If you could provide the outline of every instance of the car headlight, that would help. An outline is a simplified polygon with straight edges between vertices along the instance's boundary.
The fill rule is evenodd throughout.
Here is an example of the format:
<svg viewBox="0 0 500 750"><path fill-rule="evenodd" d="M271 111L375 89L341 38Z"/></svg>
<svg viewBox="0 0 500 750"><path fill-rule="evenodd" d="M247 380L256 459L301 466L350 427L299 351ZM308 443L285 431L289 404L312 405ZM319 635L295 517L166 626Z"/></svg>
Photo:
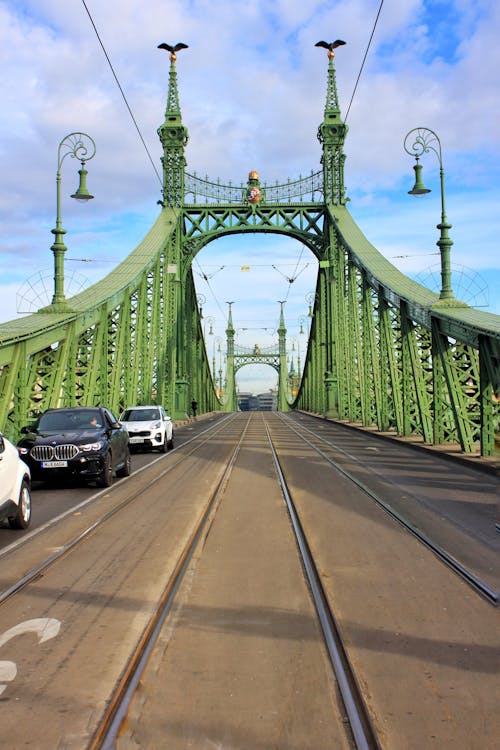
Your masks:
<svg viewBox="0 0 500 750"><path fill-rule="evenodd" d="M151 429L157 429L161 428L161 421L157 421L159 422L156 422L151 425Z"/></svg>
<svg viewBox="0 0 500 750"><path fill-rule="evenodd" d="M25 447L20 447L19 446L18 451L20 455L26 455L29 453L29 449Z"/></svg>
<svg viewBox="0 0 500 750"><path fill-rule="evenodd" d="M103 442L99 441L99 442L92 443L81 445L79 447L80 451L84 452L95 451L99 451L103 446Z"/></svg>

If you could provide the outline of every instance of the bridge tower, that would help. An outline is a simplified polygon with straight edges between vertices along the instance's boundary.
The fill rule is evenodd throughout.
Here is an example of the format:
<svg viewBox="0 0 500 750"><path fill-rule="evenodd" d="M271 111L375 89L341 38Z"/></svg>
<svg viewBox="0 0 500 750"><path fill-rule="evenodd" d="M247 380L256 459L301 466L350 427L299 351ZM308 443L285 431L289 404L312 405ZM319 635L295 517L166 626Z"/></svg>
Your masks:
<svg viewBox="0 0 500 750"><path fill-rule="evenodd" d="M223 407L225 411L233 411L237 410L236 374L238 370L247 365L265 364L271 366L278 374L278 392L277 407L279 411L290 411L288 400L288 381L286 355L286 330L283 308L285 303L281 300L279 323L276 331L278 335L278 349L272 346L262 350L257 344L252 348L235 347L234 341L235 333L232 317L232 302L228 302L229 307L228 320L226 331L227 355L226 373L227 377L226 392Z"/></svg>
<svg viewBox="0 0 500 750"><path fill-rule="evenodd" d="M235 331L232 318L232 306L233 302L228 302L228 318L226 332L226 390L224 402L224 409L229 412L233 411L237 411L237 400L236 385L234 355L235 351L234 345Z"/></svg>
<svg viewBox="0 0 500 750"><path fill-rule="evenodd" d="M342 262L342 252L331 216L327 212L325 220L322 251L319 261L319 271L316 292L314 299L315 307L313 318L312 345L314 352L313 380L319 396L321 412L326 416L339 417L338 403L339 399L338 383L339 373L344 369L343 354L345 347L345 330L341 326L338 283L339 267ZM334 60L335 54L333 50L329 50L328 55L327 92L323 120L318 129L318 139L322 146L321 164L322 168L324 203L331 206L345 205L344 167L345 163L344 144L348 128L342 120L338 98Z"/></svg>
<svg viewBox="0 0 500 750"><path fill-rule="evenodd" d="M209 383L208 368L204 366L207 360L204 341L197 309L195 287L190 265L183 255L183 232L178 220L185 198L185 169L186 165L185 150L188 140L188 131L182 121L177 82L176 55L173 51L170 55L169 83L164 123L157 130L163 149L162 163L163 175L162 205L164 210L172 209L168 223L176 226L165 248L166 256L165 293L164 298L166 304L165 319L169 333L163 372L163 402L175 418L182 419L189 413L189 405L192 399L197 400L200 413L214 407L216 399L212 382Z"/></svg>
<svg viewBox="0 0 500 750"><path fill-rule="evenodd" d="M341 119L337 90L334 60L335 53L331 49L328 53L329 60L327 86L327 93L323 121L318 129L318 139L322 145L322 155L321 160L323 175L323 191L325 203L332 205L345 204L344 170L345 156L343 149L348 127Z"/></svg>
<svg viewBox="0 0 500 750"><path fill-rule="evenodd" d="M279 411L289 411L290 407L288 403L287 394L287 373L286 350L286 336L287 330L285 326L284 311L284 301L280 301L280 319L277 331L279 340L279 367L278 390L278 400L277 407Z"/></svg>
<svg viewBox="0 0 500 750"><path fill-rule="evenodd" d="M163 167L163 205L181 207L184 201L184 179L186 162L184 150L189 138L187 128L183 125L182 120L177 83L176 60L176 54L171 52L170 59L169 82L165 115L165 120L157 131L163 147L163 155L161 159Z"/></svg>

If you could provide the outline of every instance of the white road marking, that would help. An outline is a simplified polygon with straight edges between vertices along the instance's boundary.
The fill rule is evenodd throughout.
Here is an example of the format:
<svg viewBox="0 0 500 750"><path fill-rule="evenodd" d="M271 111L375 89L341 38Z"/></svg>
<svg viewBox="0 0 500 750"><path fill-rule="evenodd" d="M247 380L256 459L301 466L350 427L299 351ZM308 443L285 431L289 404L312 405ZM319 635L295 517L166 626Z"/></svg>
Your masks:
<svg viewBox="0 0 500 750"><path fill-rule="evenodd" d="M38 637L38 645L55 637L59 632L61 624L60 621L54 618L36 618L30 620L24 621L4 632L0 637L0 648L15 637L27 633L36 633ZM14 680L17 674L17 666L13 661L0 661L0 681L5 682L10 682ZM0 696L7 687L6 684L0 684Z"/></svg>

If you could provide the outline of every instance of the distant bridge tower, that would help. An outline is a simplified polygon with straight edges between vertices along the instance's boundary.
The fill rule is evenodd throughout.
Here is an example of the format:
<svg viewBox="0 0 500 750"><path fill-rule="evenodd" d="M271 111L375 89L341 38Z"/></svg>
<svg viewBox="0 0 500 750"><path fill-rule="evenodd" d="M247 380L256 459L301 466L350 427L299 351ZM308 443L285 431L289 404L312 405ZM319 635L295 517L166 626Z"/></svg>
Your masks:
<svg viewBox="0 0 500 750"><path fill-rule="evenodd" d="M285 303L281 300L279 325L276 331L278 335L278 348L274 345L261 349L257 344L252 348L235 346L234 342L235 330L233 325L231 308L233 303L229 302L229 311L226 331L227 343L227 363L226 367L227 381L224 403L224 411L233 411L237 410L236 372L243 367L249 365L269 365L278 373L278 392L277 407L279 411L290 411L290 406L287 399L288 391L288 379L286 357L286 331L283 308Z"/></svg>

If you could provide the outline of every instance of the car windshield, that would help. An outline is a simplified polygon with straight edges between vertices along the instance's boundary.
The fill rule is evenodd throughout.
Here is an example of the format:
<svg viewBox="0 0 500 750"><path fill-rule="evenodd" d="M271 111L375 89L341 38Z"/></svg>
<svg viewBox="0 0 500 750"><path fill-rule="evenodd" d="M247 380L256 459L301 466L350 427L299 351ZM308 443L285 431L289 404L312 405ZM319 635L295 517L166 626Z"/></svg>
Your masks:
<svg viewBox="0 0 500 750"><path fill-rule="evenodd" d="M156 420L160 419L159 409L155 408L149 409L130 409L125 411L121 417L122 421L129 422L135 422Z"/></svg>
<svg viewBox="0 0 500 750"><path fill-rule="evenodd" d="M78 410L78 412L49 412L41 416L38 426L39 431L45 431L56 432L70 430L83 430L96 429L102 426L100 416L96 411L86 410Z"/></svg>

